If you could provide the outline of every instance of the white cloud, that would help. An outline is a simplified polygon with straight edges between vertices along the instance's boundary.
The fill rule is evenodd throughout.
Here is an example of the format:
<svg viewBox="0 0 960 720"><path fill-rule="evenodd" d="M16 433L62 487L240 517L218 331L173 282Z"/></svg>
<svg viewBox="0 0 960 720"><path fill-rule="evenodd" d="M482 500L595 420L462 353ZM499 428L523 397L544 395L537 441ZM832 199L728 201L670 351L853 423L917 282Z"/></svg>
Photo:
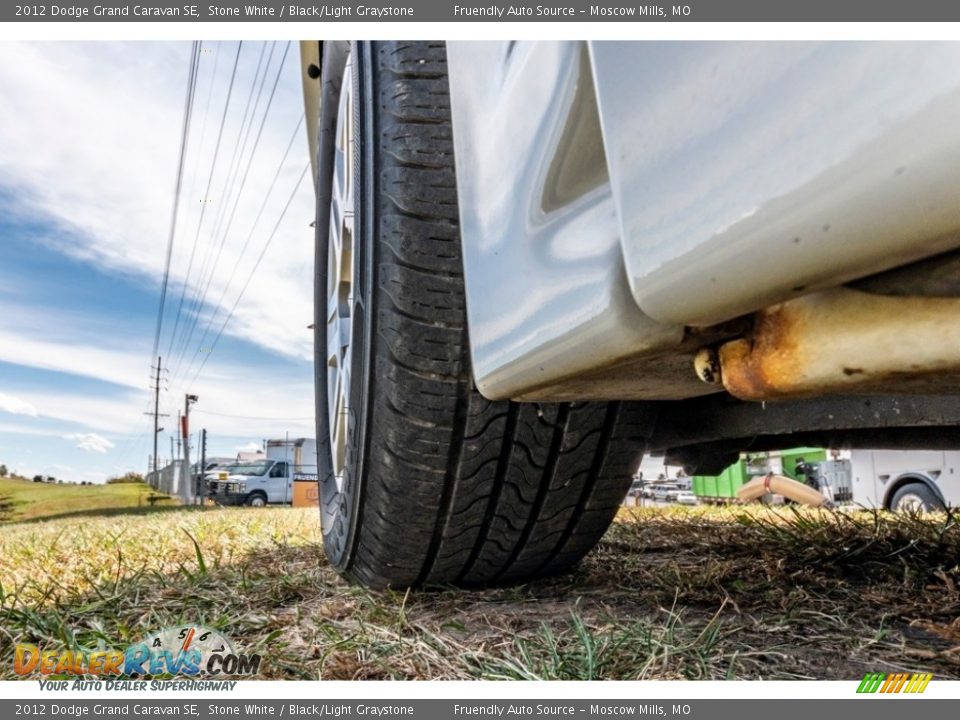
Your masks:
<svg viewBox="0 0 960 720"><path fill-rule="evenodd" d="M76 447L89 452L105 453L110 449L114 447L114 443L107 439L94 433L74 433L64 436L66 440L77 441Z"/></svg>
<svg viewBox="0 0 960 720"><path fill-rule="evenodd" d="M10 330L0 326L0 361L15 364L84 376L135 388L146 388L149 381L147 361L143 354L83 344L70 339L58 341Z"/></svg>
<svg viewBox="0 0 960 720"><path fill-rule="evenodd" d="M0 423L0 434L9 434L39 437L62 437L63 430L57 430L44 427L28 427L23 424Z"/></svg>
<svg viewBox="0 0 960 720"><path fill-rule="evenodd" d="M240 365L224 365L197 384L194 390L200 397L191 420L191 432L204 427L215 435L246 438L281 437L287 431L293 436L313 436L313 382L304 379L300 373L270 374L257 369ZM135 435L145 430L152 421L146 414L153 409L152 396L143 381L140 391L131 389L109 394L68 389L20 391L18 400L34 408L39 418L73 424L64 430L82 429L114 435ZM183 395L175 389L161 394L161 412L169 414L159 422L169 433L175 430L177 413L183 406ZM124 353L116 354L104 351L105 367L120 368L128 359ZM44 427L20 429L31 434L43 434ZM0 432L17 429L0 426ZM63 352L69 352L69 346L63 346Z"/></svg>
<svg viewBox="0 0 960 720"><path fill-rule="evenodd" d="M60 387L47 386L17 391L17 398L0 394L0 411L18 409L24 414L71 424L58 432L86 431L105 432L115 436L136 435L149 425L144 413L152 410L148 361L130 337L118 338L102 335L99 345L93 342L103 318L73 311L65 319L56 314L47 316L21 303L7 304L10 311L0 314L0 361L105 381L121 386L107 392L90 389L79 390L72 381ZM312 435L313 400L312 371L309 364L278 359L275 366L247 362L243 353L220 356L210 362L199 379L188 391L201 395L193 428L206 427L222 436L265 437L280 431ZM172 432L187 388L180 379L161 392L161 412L172 415L160 422ZM50 427L35 423L18 431L41 434ZM260 420L264 417L277 417L277 422ZM8 425L1 430L17 431Z"/></svg>
<svg viewBox="0 0 960 720"><path fill-rule="evenodd" d="M29 219L49 233L38 240L62 253L95 265L107 274L131 276L158 295L164 264L189 50L189 43L70 43L57 45L0 43L0 98L17 113L0 114L0 191L13 199L0 213ZM0 361L119 384L105 391L66 379L17 391L18 408L32 407L35 419L15 418L0 429L43 448L44 436L70 437L84 452L71 449L68 459L81 472L122 472L152 453L152 419L142 413L149 408L149 354L153 325L139 330L133 313L121 327L106 313L94 317L85 307L56 307L56 297L47 295L42 308L31 283L10 266L0 279L4 311L0 318ZM210 346L308 159L305 132L301 127L259 224L250 229L302 110L296 43L292 46L233 221L227 221L233 198L223 197L230 169L245 168L249 151L232 164L244 109L261 44L245 43L201 233L196 232L236 43L204 45L219 54L217 78L207 103L214 53L202 56L178 231L173 256L161 353L165 350L195 237L196 249L190 285L209 279L209 290L191 347ZM225 332L284 357L265 362L260 352L227 354L221 344L191 389L176 377L161 398L164 427L160 448L165 450L186 390L202 396L192 423L192 432L202 427L231 444L268 437L312 435L312 339L305 326L312 322L313 216L312 186L305 180ZM268 90L285 44L277 43L267 85ZM205 341L200 338L216 304L221 310ZM267 97L264 93L253 127L250 150ZM117 443L114 451L103 456L107 436ZM220 258L214 263L221 238L226 238ZM239 253L246 237L252 238L245 254Z"/></svg>
<svg viewBox="0 0 960 720"><path fill-rule="evenodd" d="M62 436L79 431L94 431L114 435L137 432L146 425L142 411L146 409L146 390L142 396L131 392L112 396L66 390L26 392L23 396L38 409L39 416L48 423L56 424ZM37 429L41 431L50 427L46 424ZM29 434L41 434L36 431Z"/></svg>
<svg viewBox="0 0 960 720"><path fill-rule="evenodd" d="M17 397L0 392L0 411L16 415L25 415L35 417L38 415L36 408L30 403L23 400Z"/></svg>
<svg viewBox="0 0 960 720"><path fill-rule="evenodd" d="M44 239L59 250L107 269L146 277L158 287L164 264L189 50L188 43L68 43L52 53L50 44L0 43L0 98L17 113L0 113L0 186L15 194L17 211L50 220L64 230ZM242 144L241 120L260 51L261 43L245 43L202 226L198 234L202 196L206 187L236 43L207 44L208 53L202 57L188 161L185 171L181 218L173 256L168 297L170 311L177 309L192 250L196 249L189 285L210 284L193 343L198 345L212 305L219 301L221 312L204 344L209 345L235 300L308 158L306 137L302 127L260 221L254 226L256 215L302 111L295 42L289 50L280 82L233 219L229 220L236 196L226 192L230 175L242 177L253 142ZM312 337L303 328L312 321L312 185L305 181L225 332L287 356L310 359ZM217 77L210 99L208 118L204 116L215 56L219 55ZM277 43L267 85L271 86L285 43ZM246 147L246 153L233 163L233 150ZM240 253L246 237L252 238L245 254ZM253 130L267 102L261 101Z"/></svg>
<svg viewBox="0 0 960 720"><path fill-rule="evenodd" d="M252 441L244 445L238 446L235 448L237 452L255 452L262 451L262 444Z"/></svg>

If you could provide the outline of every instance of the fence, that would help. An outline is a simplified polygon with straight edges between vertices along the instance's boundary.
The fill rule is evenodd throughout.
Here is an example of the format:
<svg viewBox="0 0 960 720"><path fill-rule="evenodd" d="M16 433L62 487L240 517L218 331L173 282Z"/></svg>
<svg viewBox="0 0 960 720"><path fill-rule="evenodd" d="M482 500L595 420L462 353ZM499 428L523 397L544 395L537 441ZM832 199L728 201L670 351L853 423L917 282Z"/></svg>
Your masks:
<svg viewBox="0 0 960 720"><path fill-rule="evenodd" d="M187 481L188 473L184 461L180 459L160 469L155 473L150 471L146 477L148 485L157 492L176 497L184 504L191 504L195 502L197 494L195 483Z"/></svg>

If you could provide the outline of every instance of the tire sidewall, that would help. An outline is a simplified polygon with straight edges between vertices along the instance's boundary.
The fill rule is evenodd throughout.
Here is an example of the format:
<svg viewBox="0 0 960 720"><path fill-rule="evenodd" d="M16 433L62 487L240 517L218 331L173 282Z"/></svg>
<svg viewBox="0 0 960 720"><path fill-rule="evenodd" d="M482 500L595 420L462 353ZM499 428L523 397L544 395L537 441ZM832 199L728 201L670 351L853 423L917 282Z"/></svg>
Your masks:
<svg viewBox="0 0 960 720"><path fill-rule="evenodd" d="M911 482L898 490L895 495L891 504L892 509L896 512L909 512L913 511L926 512L932 512L941 508L941 504L931 489L925 484L917 482ZM902 507L903 502L909 498L915 498L918 502L918 507Z"/></svg>

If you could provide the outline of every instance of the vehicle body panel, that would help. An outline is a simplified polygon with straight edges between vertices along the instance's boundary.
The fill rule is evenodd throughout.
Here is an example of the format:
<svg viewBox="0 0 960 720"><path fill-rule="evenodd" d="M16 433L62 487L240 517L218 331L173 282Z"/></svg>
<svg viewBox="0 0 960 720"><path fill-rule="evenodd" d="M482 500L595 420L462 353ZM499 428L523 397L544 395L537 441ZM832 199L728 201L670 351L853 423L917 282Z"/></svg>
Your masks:
<svg viewBox="0 0 960 720"><path fill-rule="evenodd" d="M766 43L454 42L448 49L470 336L476 384L487 397L545 401L584 399L682 399L723 389L696 386L690 364L691 333L789 299L960 246L960 131L960 43Z"/></svg>
<svg viewBox="0 0 960 720"><path fill-rule="evenodd" d="M960 245L960 204L955 191L960 184L960 43L653 43L591 42L590 49L612 187L620 220L620 233L630 285L639 308L659 321L697 325L711 325L818 288L830 287Z"/></svg>
<svg viewBox="0 0 960 720"><path fill-rule="evenodd" d="M302 476L312 476L308 479L316 479L317 467L317 444L314 438L285 438L287 439L266 440L266 458L286 461L292 464L296 474Z"/></svg>
<svg viewBox="0 0 960 720"><path fill-rule="evenodd" d="M512 397L569 376L617 363L641 352L678 345L683 336L683 327L656 323L640 313L631 296L624 269L617 219L605 167L585 46L580 43L545 42L541 43L448 43L448 53L473 371L479 390L491 398Z"/></svg>
<svg viewBox="0 0 960 720"><path fill-rule="evenodd" d="M856 504L871 508L888 508L895 492L905 484L911 482L920 482L931 488L937 496L950 506L960 507L960 451L900 450L852 450L851 457L853 484L853 499Z"/></svg>
<svg viewBox="0 0 960 720"><path fill-rule="evenodd" d="M656 483L651 485L651 495L653 499L663 502L669 502L675 500L677 496L681 491L679 487L673 483Z"/></svg>

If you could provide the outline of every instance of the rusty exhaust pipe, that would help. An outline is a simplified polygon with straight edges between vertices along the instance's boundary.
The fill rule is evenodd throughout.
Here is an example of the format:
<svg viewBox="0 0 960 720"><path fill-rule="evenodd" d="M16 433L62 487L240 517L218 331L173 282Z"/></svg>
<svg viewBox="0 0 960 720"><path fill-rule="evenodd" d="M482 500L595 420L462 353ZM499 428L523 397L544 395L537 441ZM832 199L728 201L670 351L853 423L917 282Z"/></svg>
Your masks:
<svg viewBox="0 0 960 720"><path fill-rule="evenodd" d="M960 298L883 296L847 288L837 288L792 300L757 312L753 331L746 337L725 343L716 351L704 349L697 355L696 371L703 381L720 381L729 393L743 400L761 401L840 393L960 392Z"/></svg>

